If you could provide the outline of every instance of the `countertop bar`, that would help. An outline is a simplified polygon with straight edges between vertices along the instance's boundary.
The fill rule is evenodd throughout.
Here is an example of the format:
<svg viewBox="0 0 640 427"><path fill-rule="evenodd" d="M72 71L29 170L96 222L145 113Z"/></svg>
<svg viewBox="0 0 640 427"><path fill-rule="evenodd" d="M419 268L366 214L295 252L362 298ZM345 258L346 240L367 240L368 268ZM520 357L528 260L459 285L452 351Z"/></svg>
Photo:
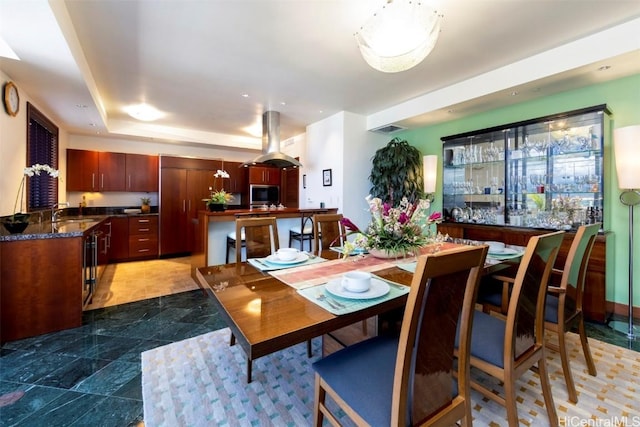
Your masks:
<svg viewBox="0 0 640 427"><path fill-rule="evenodd" d="M236 229L230 224L220 224L216 225L216 223L230 223L235 222L236 218L247 216L275 216L279 221L289 219L289 222L296 218L300 218L303 214L326 213L336 213L338 208L309 208L305 209L295 208L276 208L272 209L256 208L253 209L229 209L221 212L199 211L198 216L197 225L198 233L201 237L201 242L196 249L192 253L191 259L192 269L192 275L195 280L195 271L197 268L204 267L211 265L210 259L215 258L212 253L218 253L226 248L226 238L221 236ZM286 247L288 243L288 229L283 226L291 224L282 224L283 228L279 222L278 226L280 238L280 247ZM287 235L287 240L283 240L283 235ZM215 249L212 245L216 245Z"/></svg>

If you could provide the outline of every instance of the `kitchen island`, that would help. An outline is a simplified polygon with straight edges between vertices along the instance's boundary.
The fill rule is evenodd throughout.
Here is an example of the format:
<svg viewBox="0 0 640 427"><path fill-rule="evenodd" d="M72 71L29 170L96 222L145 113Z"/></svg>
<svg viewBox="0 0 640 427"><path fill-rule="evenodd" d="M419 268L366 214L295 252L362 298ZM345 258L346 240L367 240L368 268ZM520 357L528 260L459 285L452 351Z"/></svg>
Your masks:
<svg viewBox="0 0 640 427"><path fill-rule="evenodd" d="M84 299L89 298L90 287L84 285L83 278L86 273L83 269L87 259L87 245L94 230L99 229L105 218L71 218L54 224L49 221L30 224L23 233L11 234L4 231L0 232L0 342L5 342L81 326L83 303Z"/></svg>
<svg viewBox="0 0 640 427"><path fill-rule="evenodd" d="M196 246L191 256L192 276L195 280L195 272L197 268L225 263L226 243L226 236L231 232L235 231L235 220L240 217L255 216L273 216L277 218L278 234L280 247L289 247L289 229L294 226L300 226L302 216L323 213L337 213L337 208L312 208L308 209L290 208L255 208L253 209L231 209L220 212L213 212L202 210L198 213L197 227L198 228Z"/></svg>

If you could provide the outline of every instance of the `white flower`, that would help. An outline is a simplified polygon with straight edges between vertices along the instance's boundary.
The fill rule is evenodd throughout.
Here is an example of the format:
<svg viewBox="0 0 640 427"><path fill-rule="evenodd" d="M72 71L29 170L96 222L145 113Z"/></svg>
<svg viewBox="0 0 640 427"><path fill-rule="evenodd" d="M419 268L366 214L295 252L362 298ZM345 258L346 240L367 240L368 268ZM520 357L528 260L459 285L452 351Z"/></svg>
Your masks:
<svg viewBox="0 0 640 427"><path fill-rule="evenodd" d="M228 172L224 170L217 170L217 171L214 175L215 178L230 178L230 176Z"/></svg>

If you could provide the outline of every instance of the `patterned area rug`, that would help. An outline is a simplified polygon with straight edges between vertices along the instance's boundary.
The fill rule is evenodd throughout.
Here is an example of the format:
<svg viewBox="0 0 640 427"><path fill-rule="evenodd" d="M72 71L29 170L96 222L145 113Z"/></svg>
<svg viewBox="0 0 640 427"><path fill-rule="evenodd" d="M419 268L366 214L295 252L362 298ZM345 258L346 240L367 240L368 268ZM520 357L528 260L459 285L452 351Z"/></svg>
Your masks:
<svg viewBox="0 0 640 427"><path fill-rule="evenodd" d="M223 329L142 353L142 379L145 423L146 427L165 426L302 426L311 425L314 379L311 365L319 356L309 359L306 355L306 344L301 344L254 361L253 382L246 384L245 374L246 362L244 352L237 346L229 347L229 329ZM569 403L558 354L548 350L548 361L555 403L561 426L583 426L640 425L640 406L638 399L640 388L640 353L589 339L598 372L598 377L589 376L581 353L577 335L568 334L572 345L571 362L579 398L578 405ZM522 426L547 426L548 422L537 374L529 372L520 380L518 413ZM474 392L473 407L474 426L507 426L505 409L492 401L484 399ZM314 354L320 355L320 339L315 339ZM492 379L480 378L487 384L491 384ZM496 381L494 390L501 391L500 385Z"/></svg>

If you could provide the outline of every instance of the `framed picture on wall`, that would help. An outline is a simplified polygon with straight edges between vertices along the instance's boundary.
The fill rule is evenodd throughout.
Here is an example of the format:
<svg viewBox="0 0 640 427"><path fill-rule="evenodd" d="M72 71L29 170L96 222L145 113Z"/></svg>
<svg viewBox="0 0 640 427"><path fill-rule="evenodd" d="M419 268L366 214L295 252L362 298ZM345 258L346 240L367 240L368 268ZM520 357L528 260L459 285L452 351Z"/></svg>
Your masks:
<svg viewBox="0 0 640 427"><path fill-rule="evenodd" d="M323 171L323 186L331 186L332 184L332 170L330 169L326 169L324 170Z"/></svg>

